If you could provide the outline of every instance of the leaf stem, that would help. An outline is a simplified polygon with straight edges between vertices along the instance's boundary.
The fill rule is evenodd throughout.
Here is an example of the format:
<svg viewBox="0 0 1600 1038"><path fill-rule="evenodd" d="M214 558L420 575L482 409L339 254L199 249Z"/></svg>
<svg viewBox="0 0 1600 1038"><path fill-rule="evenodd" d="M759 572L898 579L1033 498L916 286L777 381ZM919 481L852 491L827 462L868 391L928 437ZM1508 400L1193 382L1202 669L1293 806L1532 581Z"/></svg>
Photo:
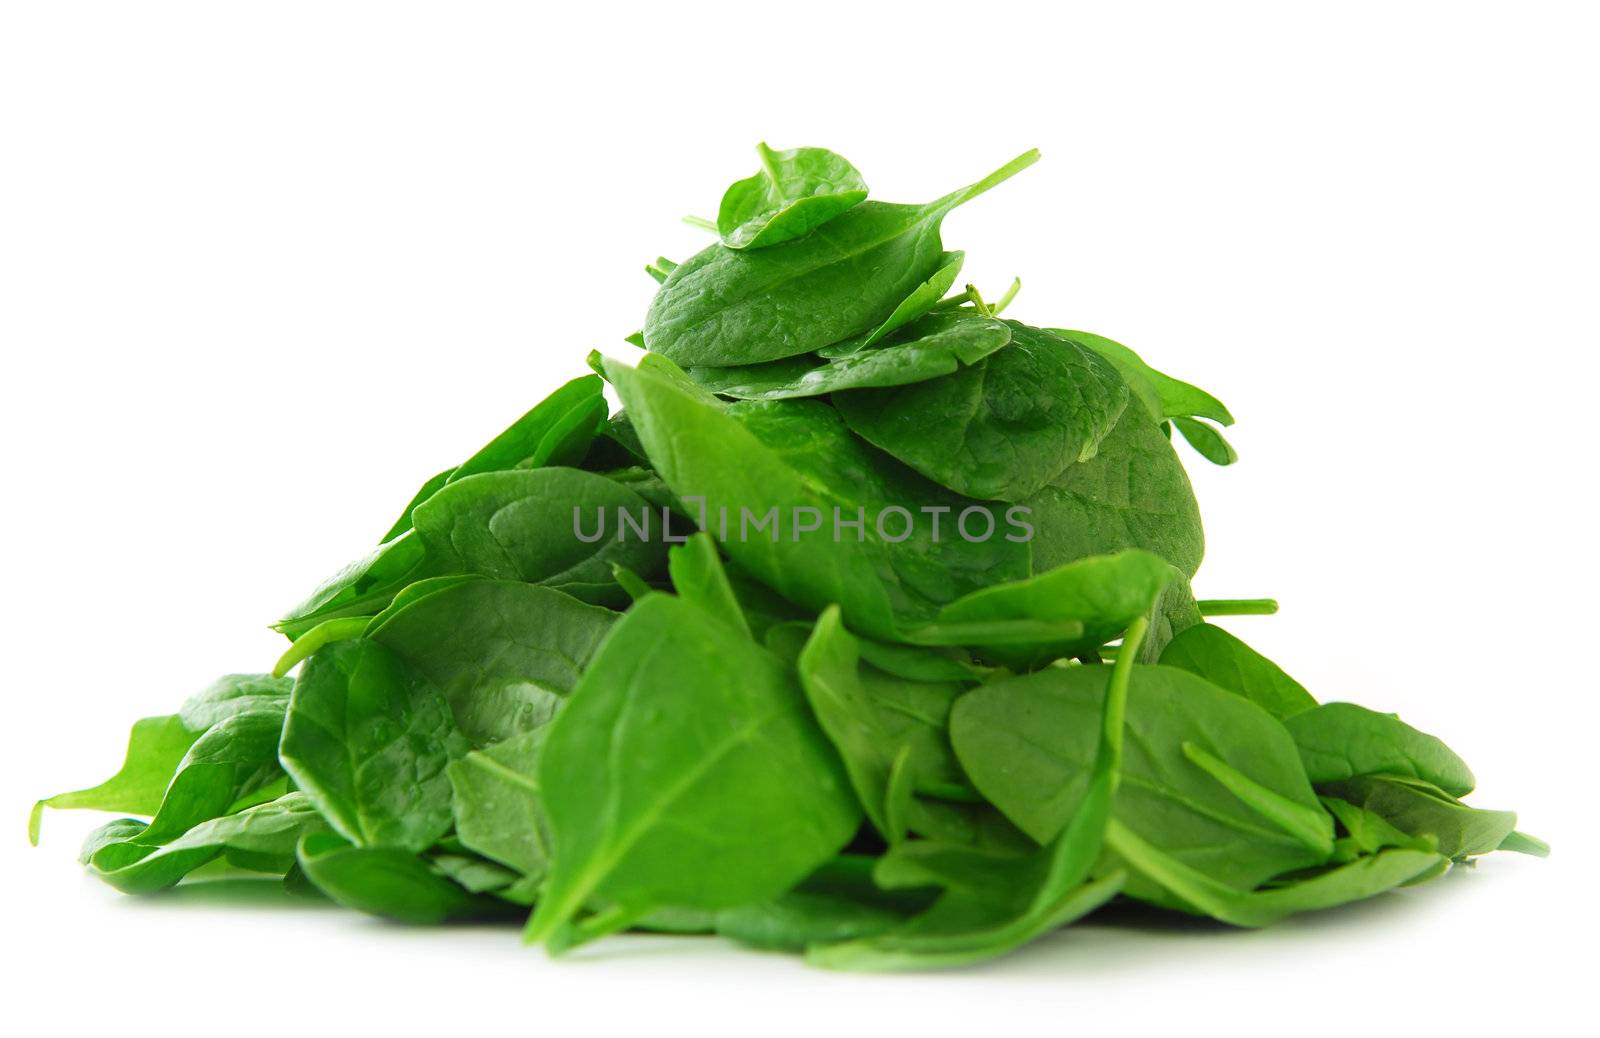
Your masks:
<svg viewBox="0 0 1600 1038"><path fill-rule="evenodd" d="M998 316L1014 299L1020 290L1021 286L1020 278L1014 278L1011 284L998 302L991 307L991 316Z"/></svg>
<svg viewBox="0 0 1600 1038"><path fill-rule="evenodd" d="M1203 616L1257 615L1273 615L1279 611L1279 603L1275 599L1264 598L1260 599L1204 599L1197 602L1198 608Z"/></svg>
<svg viewBox="0 0 1600 1038"><path fill-rule="evenodd" d="M700 216L690 214L682 217L682 222L690 226L709 231L714 233L718 233L719 229L715 222Z"/></svg>

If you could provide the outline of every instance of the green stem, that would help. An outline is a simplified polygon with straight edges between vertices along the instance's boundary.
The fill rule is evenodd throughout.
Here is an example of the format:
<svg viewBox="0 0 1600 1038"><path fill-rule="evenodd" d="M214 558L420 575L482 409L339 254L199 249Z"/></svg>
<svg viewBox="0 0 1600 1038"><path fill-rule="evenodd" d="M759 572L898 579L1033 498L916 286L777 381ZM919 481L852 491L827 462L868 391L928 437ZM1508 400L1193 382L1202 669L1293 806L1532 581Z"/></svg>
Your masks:
<svg viewBox="0 0 1600 1038"><path fill-rule="evenodd" d="M1202 616L1259 615L1273 615L1279 611L1279 604L1276 599L1266 598L1262 599L1219 599L1199 600L1197 604Z"/></svg>
<svg viewBox="0 0 1600 1038"><path fill-rule="evenodd" d="M326 620L300 636L278 660L272 672L273 677L282 677L297 664L310 656L323 646L332 642L361 637L373 618L369 615Z"/></svg>
<svg viewBox="0 0 1600 1038"><path fill-rule="evenodd" d="M998 316L1014 299L1020 290L1021 286L1020 278L1015 278L1001 298L991 309L991 316Z"/></svg>
<svg viewBox="0 0 1600 1038"><path fill-rule="evenodd" d="M1012 160L979 181L949 194L931 204L927 208L939 213L946 213L1009 179L1017 173L1038 161L1040 157L1039 149L1031 149Z"/></svg>
<svg viewBox="0 0 1600 1038"><path fill-rule="evenodd" d="M965 293L972 302L976 310L981 314L985 316L992 316L993 312L990 307L986 304L975 286L969 283L965 288Z"/></svg>
<svg viewBox="0 0 1600 1038"><path fill-rule="evenodd" d="M682 222L688 225L715 233L719 233L719 229L715 222L699 216L693 215L686 215L682 217Z"/></svg>

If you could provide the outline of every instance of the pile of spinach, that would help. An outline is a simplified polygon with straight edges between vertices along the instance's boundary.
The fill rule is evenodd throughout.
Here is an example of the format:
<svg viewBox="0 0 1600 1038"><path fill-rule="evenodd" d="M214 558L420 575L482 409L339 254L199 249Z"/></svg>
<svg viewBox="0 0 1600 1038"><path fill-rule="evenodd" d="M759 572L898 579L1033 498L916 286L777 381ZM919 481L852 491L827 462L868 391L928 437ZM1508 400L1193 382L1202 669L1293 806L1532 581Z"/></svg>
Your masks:
<svg viewBox="0 0 1600 1038"><path fill-rule="evenodd" d="M1466 806L1474 775L1445 744L1388 713L1324 702L1207 616L1273 611L1271 601L1197 601L1190 588L1205 549L1198 508L1171 434L1220 465L1237 457L1220 430L1234 419L1214 395L1157 371L1126 346L1087 332L1038 327L1001 317L1017 286L992 305L958 280L964 256L941 243L943 216L1036 161L1030 151L973 184L921 206L873 202L856 167L828 150L760 147L761 171L729 187L713 223L719 240L680 264L660 258L647 268L661 283L628 363L601 357L459 466L426 480L371 551L322 584L275 625L292 643L272 673L226 676L169 715L135 723L122 769L98 786L41 800L29 823L36 841L43 807L123 812L88 838L81 861L120 890L145 894L218 869L247 869L365 912L422 924L469 916L523 916L526 938L557 952L623 929L715 934L841 969L958 965L1003 954L1120 898L1251 927L1419 882L1493 849L1546 853L1507 813ZM967 520L1001 513L1027 536L968 536Z"/></svg>

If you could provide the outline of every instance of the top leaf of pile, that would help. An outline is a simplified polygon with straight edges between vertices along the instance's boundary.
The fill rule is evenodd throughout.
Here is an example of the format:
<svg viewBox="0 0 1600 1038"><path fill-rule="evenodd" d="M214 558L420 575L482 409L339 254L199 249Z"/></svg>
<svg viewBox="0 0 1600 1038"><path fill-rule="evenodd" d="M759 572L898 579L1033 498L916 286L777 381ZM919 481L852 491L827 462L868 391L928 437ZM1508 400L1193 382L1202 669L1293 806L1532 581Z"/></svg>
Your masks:
<svg viewBox="0 0 1600 1038"><path fill-rule="evenodd" d="M942 217L1036 161L1030 151L968 187L922 206L873 202L854 166L827 150L762 148L760 172L727 190L715 226L721 239L680 265L660 257L646 269L661 282L631 364L602 356L459 465L425 480L378 541L277 622L292 643L272 673L226 676L172 714L135 723L123 768L103 784L41 801L29 822L35 839L44 806L131 812L91 835L81 860L116 888L138 894L168 887L216 862L271 875L363 911L415 923L500 913L526 918L525 936L556 953L626 928L721 935L839 969L953 966L1004 954L1119 897L1246 927L1375 895L1494 849L1546 852L1508 813L1466 806L1474 772L1441 741L1385 713L1318 698L1207 615L1274 611L1271 601L1196 600L1190 586L1205 553L1198 503L1170 434L1175 430L1209 461L1232 463L1231 412L1212 394L1155 370L1128 347L1093 333L1033 326L1004 316L1018 283L992 305L959 279L965 256L941 243ZM623 402L611 413L602 378Z"/></svg>

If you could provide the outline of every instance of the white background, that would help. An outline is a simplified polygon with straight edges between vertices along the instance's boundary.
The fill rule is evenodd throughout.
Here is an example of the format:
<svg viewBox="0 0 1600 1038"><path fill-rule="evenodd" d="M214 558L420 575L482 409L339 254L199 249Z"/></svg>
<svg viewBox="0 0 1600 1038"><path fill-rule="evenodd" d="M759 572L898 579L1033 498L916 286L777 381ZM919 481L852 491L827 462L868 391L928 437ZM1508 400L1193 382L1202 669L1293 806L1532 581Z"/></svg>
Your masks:
<svg viewBox="0 0 1600 1038"><path fill-rule="evenodd" d="M1595 720L1592 417L1597 369L1596 42L1582 5L917 5L517 6L7 3L0 30L0 334L6 696L3 768L5 940L21 969L10 1015L54 1030L72 1020L248 1033L358 1026L372 1035L443 1026L553 1034L624 1026L752 1031L1161 1029L1303 1034L1548 1024L1591 978ZM1556 848L1548 862L1500 854L1431 886L1261 932L1077 928L995 965L957 974L880 978L829 975L708 940L617 939L570 963L551 963L503 928L415 931L295 902L193 891L134 901L87 880L72 862L79 837L100 819L54 813L38 851L22 839L31 800L109 774L133 718L168 711L219 672L267 669L281 645L264 625L377 535L423 477L460 459L556 385L638 326L653 286L640 266L659 253L682 258L705 242L677 216L708 213L763 140L841 150L883 198L920 202L973 179L1032 145L1046 160L947 220L945 242L968 251L967 275L992 292L1023 276L1016 317L1106 333L1223 397L1237 416L1235 468L1191 464L1208 525L1203 597L1278 595L1283 613L1229 624L1326 699L1354 698L1444 736L1475 766L1481 806L1512 807Z"/></svg>

